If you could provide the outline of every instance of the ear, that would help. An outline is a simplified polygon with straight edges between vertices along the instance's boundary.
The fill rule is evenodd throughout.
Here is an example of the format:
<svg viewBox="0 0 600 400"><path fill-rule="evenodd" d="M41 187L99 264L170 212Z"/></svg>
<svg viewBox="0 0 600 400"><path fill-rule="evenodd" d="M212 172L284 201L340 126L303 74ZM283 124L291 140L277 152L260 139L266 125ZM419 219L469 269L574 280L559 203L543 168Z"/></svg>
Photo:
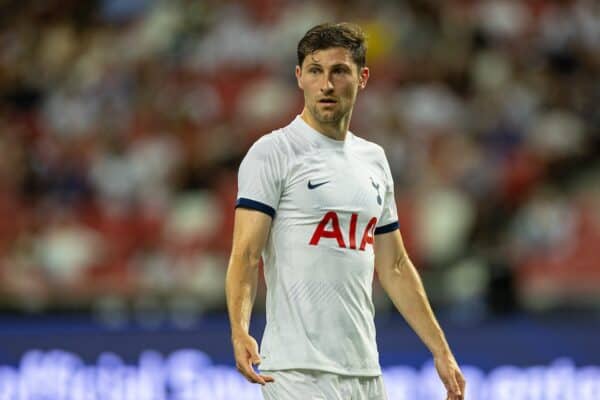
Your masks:
<svg viewBox="0 0 600 400"><path fill-rule="evenodd" d="M364 89L370 76L370 71L368 67L363 67L359 72L359 87L360 89Z"/></svg>
<svg viewBox="0 0 600 400"><path fill-rule="evenodd" d="M303 88L301 81L302 71L301 67L297 65L295 69L295 74L297 81L298 86L300 89L304 89Z"/></svg>

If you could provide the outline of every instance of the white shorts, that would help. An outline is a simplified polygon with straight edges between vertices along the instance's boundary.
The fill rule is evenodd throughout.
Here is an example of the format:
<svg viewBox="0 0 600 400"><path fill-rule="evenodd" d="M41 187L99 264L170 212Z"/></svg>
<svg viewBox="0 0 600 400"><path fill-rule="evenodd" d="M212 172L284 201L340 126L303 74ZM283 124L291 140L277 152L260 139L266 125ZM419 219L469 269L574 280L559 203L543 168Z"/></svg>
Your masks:
<svg viewBox="0 0 600 400"><path fill-rule="evenodd" d="M261 371L261 374L272 376L275 381L262 386L262 393L265 400L387 400L387 397L382 376L368 377L347 376L312 370L282 370L278 371Z"/></svg>

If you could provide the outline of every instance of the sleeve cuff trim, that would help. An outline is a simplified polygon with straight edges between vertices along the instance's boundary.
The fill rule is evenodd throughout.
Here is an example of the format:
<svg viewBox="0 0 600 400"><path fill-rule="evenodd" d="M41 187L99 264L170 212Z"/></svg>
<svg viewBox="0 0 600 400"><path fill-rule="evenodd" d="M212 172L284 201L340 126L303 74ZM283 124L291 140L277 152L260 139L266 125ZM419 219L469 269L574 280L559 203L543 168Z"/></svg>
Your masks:
<svg viewBox="0 0 600 400"><path fill-rule="evenodd" d="M399 224L397 221L392 223L379 227L376 228L374 233L377 235L378 234L382 234L391 232L397 229L399 229Z"/></svg>
<svg viewBox="0 0 600 400"><path fill-rule="evenodd" d="M275 209L263 203L253 200L246 198L239 198L236 203L235 208L243 208L256 210L265 213L273 218L275 215Z"/></svg>

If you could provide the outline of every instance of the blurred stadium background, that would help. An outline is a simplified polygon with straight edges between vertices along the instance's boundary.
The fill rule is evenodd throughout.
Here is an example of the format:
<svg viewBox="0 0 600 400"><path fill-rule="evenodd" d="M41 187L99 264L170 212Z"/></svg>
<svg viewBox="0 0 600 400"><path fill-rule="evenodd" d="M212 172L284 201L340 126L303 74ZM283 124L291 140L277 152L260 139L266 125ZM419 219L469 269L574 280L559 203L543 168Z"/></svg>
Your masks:
<svg viewBox="0 0 600 400"><path fill-rule="evenodd" d="M258 399L258 388L248 385L233 371L224 295L224 275L231 242L237 166L250 145L261 135L288 122L301 110L302 100L293 75L296 42L310 26L327 20L359 22L369 36L368 63L373 74L367 89L359 95L351 130L384 146L393 171L402 234L469 381L468 399L600 399L600 2L593 0L412 0L408 1L180 0L9 1L0 3L0 399ZM375 282L378 334L390 399L442 399L427 352L394 311ZM253 327L258 337L265 321L259 292Z"/></svg>

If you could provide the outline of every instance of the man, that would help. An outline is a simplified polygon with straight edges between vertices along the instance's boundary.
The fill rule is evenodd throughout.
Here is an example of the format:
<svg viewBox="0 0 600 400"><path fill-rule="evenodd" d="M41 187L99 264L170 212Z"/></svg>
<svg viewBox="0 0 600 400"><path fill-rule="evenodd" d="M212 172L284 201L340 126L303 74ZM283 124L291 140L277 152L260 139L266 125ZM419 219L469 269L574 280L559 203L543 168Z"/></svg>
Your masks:
<svg viewBox="0 0 600 400"><path fill-rule="evenodd" d="M374 268L383 287L397 308L433 354L436 368L447 390L447 399L464 399L465 380L433 314L418 274L406 254L398 227L392 177L383 149L379 146L357 137L348 130L357 93L366 87L370 71L365 65L365 45L363 32L355 24L321 24L309 30L298 44L297 83L304 93L305 104L302 113L290 125L262 137L249 150L240 167L233 244L227 275L226 292L237 369L251 382L262 384L264 399L386 399L375 340L374 311L371 295ZM259 356L257 342L247 333L256 289L258 266L262 253L267 289L267 322ZM261 374L252 368L261 362Z"/></svg>

